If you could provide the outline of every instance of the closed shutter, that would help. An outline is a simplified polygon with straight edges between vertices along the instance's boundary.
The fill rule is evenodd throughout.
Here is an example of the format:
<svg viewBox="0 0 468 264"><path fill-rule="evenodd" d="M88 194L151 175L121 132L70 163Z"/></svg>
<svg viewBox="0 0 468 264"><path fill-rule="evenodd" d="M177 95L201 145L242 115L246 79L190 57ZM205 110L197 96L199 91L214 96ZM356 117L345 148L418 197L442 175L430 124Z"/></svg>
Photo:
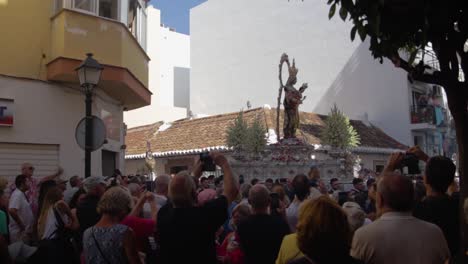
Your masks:
<svg viewBox="0 0 468 264"><path fill-rule="evenodd" d="M21 173L21 165L26 162L31 163L34 168L35 168L34 175L39 177L51 175L56 171L59 164L59 145L29 144L4 143L0 143L0 177L6 177L11 183L17 175Z"/></svg>

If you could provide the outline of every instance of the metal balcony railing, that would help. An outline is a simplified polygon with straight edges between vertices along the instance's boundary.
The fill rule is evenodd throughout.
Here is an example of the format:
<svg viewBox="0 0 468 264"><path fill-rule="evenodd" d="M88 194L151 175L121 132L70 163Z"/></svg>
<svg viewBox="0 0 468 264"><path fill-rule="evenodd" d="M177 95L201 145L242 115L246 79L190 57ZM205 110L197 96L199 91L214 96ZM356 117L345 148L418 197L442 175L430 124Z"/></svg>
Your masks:
<svg viewBox="0 0 468 264"><path fill-rule="evenodd" d="M442 107L435 107L431 105L426 106L411 106L411 124L421 124L425 123L439 127L446 126L448 118L446 109Z"/></svg>
<svg viewBox="0 0 468 264"><path fill-rule="evenodd" d="M414 124L426 123L431 124L436 124L434 109L431 107L411 107L413 108L411 112L411 123Z"/></svg>

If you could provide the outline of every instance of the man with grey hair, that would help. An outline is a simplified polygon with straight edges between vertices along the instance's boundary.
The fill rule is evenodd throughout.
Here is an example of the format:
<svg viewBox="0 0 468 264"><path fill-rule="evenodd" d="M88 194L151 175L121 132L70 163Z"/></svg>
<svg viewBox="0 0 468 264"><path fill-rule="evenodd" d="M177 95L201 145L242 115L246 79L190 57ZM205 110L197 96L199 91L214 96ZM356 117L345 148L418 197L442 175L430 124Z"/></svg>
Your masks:
<svg viewBox="0 0 468 264"><path fill-rule="evenodd" d="M170 182L168 195L171 202L159 210L157 222L158 243L160 247L160 258L158 263L217 263L215 241L215 233L222 225L227 220L229 204L234 201L238 193L237 179L233 176L229 163L222 153L212 152L209 155L215 164L222 168L224 175L224 190L222 195L215 199L207 202L202 206L197 207L197 195L195 183L202 174L203 163L198 159L195 165L193 174L195 178L186 171L179 172Z"/></svg>
<svg viewBox="0 0 468 264"><path fill-rule="evenodd" d="M258 264L265 263L275 263L276 258L278 253L284 236L290 233L289 227L285 220L281 217L269 215L270 198L270 194L266 186L261 184L257 184L252 186L249 193L249 199L252 209L252 215L250 216L238 226L238 231L241 247L244 249L246 264L254 263Z"/></svg>
<svg viewBox="0 0 468 264"><path fill-rule="evenodd" d="M414 191L413 183L408 177L392 172L387 172L379 182L377 186L377 197L376 195L377 213L382 216L374 222L357 230L354 236L351 251L351 255L367 264L383 264L406 263L418 264L439 263L444 263L450 258L450 254L447 243L441 230L435 225L418 219L412 216L411 210L413 205ZM395 159L395 155L391 156L390 160Z"/></svg>
<svg viewBox="0 0 468 264"><path fill-rule="evenodd" d="M155 202L158 208L161 208L166 205L167 201L168 191L169 184L171 180L171 176L165 174L157 176L154 182L155 186L154 191ZM143 206L143 218L147 218L147 219L151 218L151 206L149 202L146 202Z"/></svg>
<svg viewBox="0 0 468 264"><path fill-rule="evenodd" d="M371 221L367 219L366 219L366 215L364 211L357 202L345 202L342 207L345 212L346 212L351 231L353 233L365 224L367 220L369 221L367 224Z"/></svg>

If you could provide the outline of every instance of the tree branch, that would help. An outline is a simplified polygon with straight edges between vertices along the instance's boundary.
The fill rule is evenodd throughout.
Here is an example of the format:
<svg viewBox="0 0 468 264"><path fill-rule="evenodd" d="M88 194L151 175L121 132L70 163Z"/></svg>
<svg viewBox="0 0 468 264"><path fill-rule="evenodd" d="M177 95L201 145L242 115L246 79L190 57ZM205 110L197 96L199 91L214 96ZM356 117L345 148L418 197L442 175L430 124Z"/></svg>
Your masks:
<svg viewBox="0 0 468 264"><path fill-rule="evenodd" d="M443 86L446 82L443 77L441 72L436 70L431 74L425 73L425 69L433 69L428 66L423 64L420 64L414 67L408 63L408 62L397 55L394 55L389 58L393 63L396 67L404 69L408 73L411 78L417 81L428 83L435 84Z"/></svg>

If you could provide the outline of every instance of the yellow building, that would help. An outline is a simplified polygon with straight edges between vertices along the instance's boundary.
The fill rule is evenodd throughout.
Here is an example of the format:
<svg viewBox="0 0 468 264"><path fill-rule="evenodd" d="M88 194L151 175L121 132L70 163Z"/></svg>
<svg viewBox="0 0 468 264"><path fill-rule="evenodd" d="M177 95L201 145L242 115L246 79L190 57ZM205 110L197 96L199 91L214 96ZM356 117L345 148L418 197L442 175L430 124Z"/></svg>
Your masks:
<svg viewBox="0 0 468 264"><path fill-rule="evenodd" d="M150 104L152 94L148 89L148 63L150 59L146 52L146 0L0 0L0 176L12 177L20 173L19 167L22 162L32 162L38 176L53 172L57 165L61 165L68 177L75 174L83 176L84 170L84 152L76 143L75 130L78 123L85 115L84 95L80 89L77 74L75 69L85 57L85 53L93 53L95 58L104 66L101 79L93 97L93 115L104 119L107 143L100 149L92 153L92 175L110 175L115 167L123 170L125 146L125 127L123 121L123 111L139 108Z"/></svg>

